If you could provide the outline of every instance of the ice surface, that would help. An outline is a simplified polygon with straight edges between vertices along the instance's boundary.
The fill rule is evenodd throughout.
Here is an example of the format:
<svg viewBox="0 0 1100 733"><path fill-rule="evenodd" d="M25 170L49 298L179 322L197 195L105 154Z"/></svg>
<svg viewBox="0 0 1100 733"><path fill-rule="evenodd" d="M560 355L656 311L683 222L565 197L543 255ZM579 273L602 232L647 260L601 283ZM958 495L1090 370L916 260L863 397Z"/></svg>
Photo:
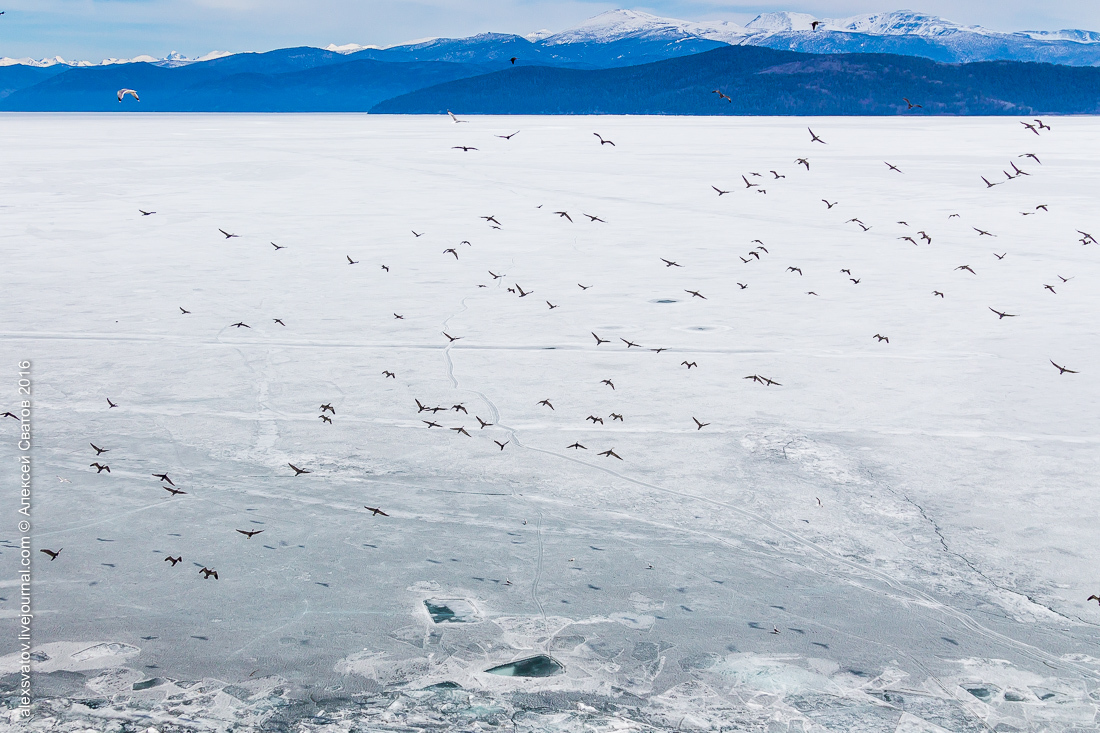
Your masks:
<svg viewBox="0 0 1100 733"><path fill-rule="evenodd" d="M1038 138L1013 119L863 119L473 118L298 115L5 116L0 221L3 411L15 406L16 361L33 361L35 454L34 548L65 548L55 561L35 557L35 651L38 730L230 730L562 730L721 729L804 731L1095 730L1100 668L1095 537L1100 430L1098 245L1082 245L1077 229L1100 235L1096 206L1100 131L1094 118L1054 119ZM16 686L16 590L5 580L0 663L4 691ZM552 656L563 672L546 678L503 677L484 670L538 655ZM478 614L465 623L432 623L424 600L463 600ZM16 422L3 419L2 461L13 488ZM14 512L0 544L3 577L15 578ZM1001 182L1012 161L1030 174L987 189L979 176ZM166 472L185 494L171 496L151 474ZM95 473L93 441L112 472ZM415 399L445 411L418 414Z"/></svg>

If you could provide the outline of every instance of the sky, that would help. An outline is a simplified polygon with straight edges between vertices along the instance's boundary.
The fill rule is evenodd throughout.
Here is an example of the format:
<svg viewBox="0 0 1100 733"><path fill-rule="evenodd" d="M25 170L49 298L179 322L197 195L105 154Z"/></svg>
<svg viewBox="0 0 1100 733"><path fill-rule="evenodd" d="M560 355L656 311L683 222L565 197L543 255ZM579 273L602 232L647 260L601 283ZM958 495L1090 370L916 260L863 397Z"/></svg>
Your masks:
<svg viewBox="0 0 1100 733"><path fill-rule="evenodd" d="M761 12L788 10L835 18L864 13L896 10L906 5L884 5L874 0L794 0L776 3L721 0L650 0L642 5L585 0L0 0L0 56L37 58L59 55L67 59L128 58L142 53L161 57L174 50L193 57L212 51L262 51L299 45L320 46L350 43L385 45L429 37L461 37L487 31L524 34L543 29L560 31L604 11L622 7L688 20L726 19L744 24ZM923 0L909 9L935 14L953 21L1002 31L1076 28L1100 31L1100 3L1095 0L998 0Z"/></svg>

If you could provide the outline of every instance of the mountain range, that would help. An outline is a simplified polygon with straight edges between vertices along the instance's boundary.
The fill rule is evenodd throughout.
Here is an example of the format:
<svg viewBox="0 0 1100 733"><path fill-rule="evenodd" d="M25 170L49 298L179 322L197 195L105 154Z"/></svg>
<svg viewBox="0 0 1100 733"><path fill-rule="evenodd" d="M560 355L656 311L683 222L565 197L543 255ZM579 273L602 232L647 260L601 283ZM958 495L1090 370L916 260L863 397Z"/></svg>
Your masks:
<svg viewBox="0 0 1100 733"><path fill-rule="evenodd" d="M693 22L663 18L629 10L608 11L561 33L542 31L525 36L489 33L458 39L433 39L383 48L356 45L290 48L262 53L212 53L194 60L175 54L165 58L109 59L100 64L71 64L58 59L24 63L5 58L0 64L0 111L226 111L271 112L319 111L436 112L455 107L468 114L548 111L689 114L889 114L898 110L893 86L925 100L921 113L957 114L1092 112L1096 104L1087 97L1094 67L1100 67L1100 33L1081 31L999 33L907 10L830 20L797 13L765 13L744 26L725 21ZM698 93L702 86L738 91L737 104L717 105ZM634 95L613 104L604 84L626 84ZM123 86L139 90L141 101L116 102L115 91ZM830 84L829 99L817 99L822 84ZM1032 88L1040 78L1047 87Z"/></svg>

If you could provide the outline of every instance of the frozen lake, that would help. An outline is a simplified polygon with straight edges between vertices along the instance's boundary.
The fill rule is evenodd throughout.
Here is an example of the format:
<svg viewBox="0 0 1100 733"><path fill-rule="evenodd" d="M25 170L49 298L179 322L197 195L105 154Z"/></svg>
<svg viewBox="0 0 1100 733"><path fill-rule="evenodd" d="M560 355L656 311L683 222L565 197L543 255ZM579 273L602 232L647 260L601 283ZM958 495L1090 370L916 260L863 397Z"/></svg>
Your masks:
<svg viewBox="0 0 1100 733"><path fill-rule="evenodd" d="M34 362L35 548L64 549L55 561L35 552L36 694L41 730L107 729L118 721L210 731L264 724L266 729L695 730L843 731L1098 730L1100 614L1096 518L1100 508L1100 247L1078 231L1100 234L1100 126L1094 118L1054 118L1038 137L1014 119L469 118L332 115L4 115L0 196L0 411L16 408L17 361ZM15 490L0 541L3 690L17 685ZM3 420L4 486L15 485L17 423Z"/></svg>

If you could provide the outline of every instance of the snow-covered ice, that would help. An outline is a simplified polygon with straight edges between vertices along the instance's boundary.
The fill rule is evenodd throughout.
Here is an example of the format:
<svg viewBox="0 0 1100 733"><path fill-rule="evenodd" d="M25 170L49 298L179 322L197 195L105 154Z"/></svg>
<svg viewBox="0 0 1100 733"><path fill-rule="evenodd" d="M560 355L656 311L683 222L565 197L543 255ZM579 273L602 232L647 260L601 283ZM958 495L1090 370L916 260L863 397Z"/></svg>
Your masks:
<svg viewBox="0 0 1100 733"><path fill-rule="evenodd" d="M34 623L38 730L175 729L482 729L619 731L656 728L818 731L1096 730L1100 662L1096 527L1100 465L1100 244L1083 245L1078 230L1099 234L1100 131L1094 118L1054 118L1038 138L1014 119L467 118L340 115L4 115L0 211L1 411L15 406L16 362L33 361L35 450L34 545L63 552L35 558ZM5 690L14 688L16 587L4 580L0 669ZM504 677L484 670L546 653L565 669L545 678ZM6 580L16 573L14 491L9 489L0 558ZM16 422L5 419L2 453L6 486L15 487ZM151 474L166 472L184 494L171 496ZM427 605L455 614L433 622ZM1030 175L1005 180L1013 162ZM418 414L416 401L447 410Z"/></svg>

